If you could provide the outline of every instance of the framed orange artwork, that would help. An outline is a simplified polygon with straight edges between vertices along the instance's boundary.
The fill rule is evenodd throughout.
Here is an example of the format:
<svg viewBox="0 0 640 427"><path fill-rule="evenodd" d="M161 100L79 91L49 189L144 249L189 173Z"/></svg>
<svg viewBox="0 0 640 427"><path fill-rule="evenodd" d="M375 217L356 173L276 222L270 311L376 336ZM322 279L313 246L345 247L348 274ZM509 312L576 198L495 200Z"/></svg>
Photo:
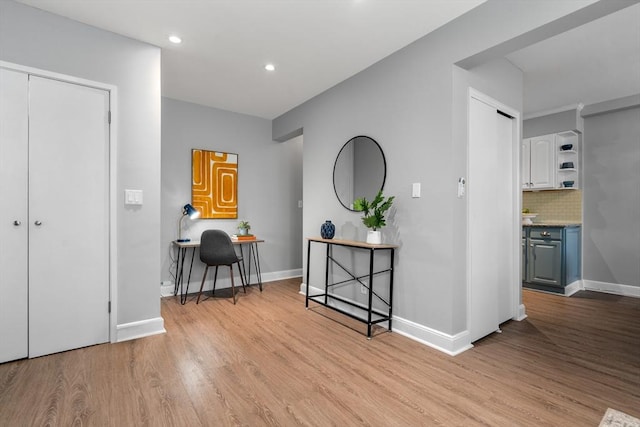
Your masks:
<svg viewBox="0 0 640 427"><path fill-rule="evenodd" d="M211 151L200 149L192 149L192 204L200 213L200 219L232 219L237 218L238 206L237 198L238 178L238 154Z"/></svg>

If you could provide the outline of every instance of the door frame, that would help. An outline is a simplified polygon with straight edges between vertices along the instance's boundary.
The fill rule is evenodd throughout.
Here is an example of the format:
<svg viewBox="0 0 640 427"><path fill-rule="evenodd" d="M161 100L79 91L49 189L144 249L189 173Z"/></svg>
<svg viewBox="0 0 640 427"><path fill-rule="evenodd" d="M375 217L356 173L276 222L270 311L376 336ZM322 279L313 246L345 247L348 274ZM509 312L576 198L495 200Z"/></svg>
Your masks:
<svg viewBox="0 0 640 427"><path fill-rule="evenodd" d="M522 192L520 156L522 124L520 111L508 106L485 94L469 86L467 98L467 132L469 131L470 117L470 108L472 97L514 117L514 124L512 138L512 180L513 184L512 233L511 251L514 255L511 273L513 285L511 296L512 319L520 321L526 318L525 307L522 303L521 268L521 226ZM471 278L469 274L471 267L471 255L470 251L471 243L470 213L469 198L466 197L467 218L466 259L467 319L467 332L470 332L471 308ZM467 158L466 173L469 177L469 133L467 139Z"/></svg>
<svg viewBox="0 0 640 427"><path fill-rule="evenodd" d="M117 291L118 287L117 272L117 229L117 143L118 128L117 99L117 86L50 71L8 62L0 60L0 67L10 70L36 76L94 88L104 90L109 93L109 110L111 114L111 120L109 128L109 167L109 201L109 262L109 300L111 304L109 316L109 341L113 343L117 342Z"/></svg>

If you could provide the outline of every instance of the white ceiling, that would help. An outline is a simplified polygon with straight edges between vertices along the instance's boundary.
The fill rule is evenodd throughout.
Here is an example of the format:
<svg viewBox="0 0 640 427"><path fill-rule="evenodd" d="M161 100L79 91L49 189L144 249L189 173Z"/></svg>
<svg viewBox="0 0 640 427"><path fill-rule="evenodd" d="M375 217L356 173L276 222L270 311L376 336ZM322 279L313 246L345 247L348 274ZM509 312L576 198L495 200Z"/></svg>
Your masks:
<svg viewBox="0 0 640 427"><path fill-rule="evenodd" d="M553 109L560 109L582 103L586 105L640 93L640 4L634 5L508 55L507 59L524 71L524 107L525 117Z"/></svg>
<svg viewBox="0 0 640 427"><path fill-rule="evenodd" d="M485 1L480 0L56 0L17 0L22 3L158 46L162 48L162 96L270 119L274 118L364 69ZM507 56L510 61L524 71L524 115L580 103L589 104L640 92L640 3ZM172 33L183 38L182 45L173 45L166 39ZM263 68L266 63L275 63L276 71L268 72Z"/></svg>
<svg viewBox="0 0 640 427"><path fill-rule="evenodd" d="M274 118L355 74L485 1L481 0L127 0L17 0L22 3L158 46L162 48L162 92L163 96L270 119ZM183 40L182 45L172 45L167 39L170 34L178 34ZM264 69L265 63L273 63L277 70L269 73Z"/></svg>

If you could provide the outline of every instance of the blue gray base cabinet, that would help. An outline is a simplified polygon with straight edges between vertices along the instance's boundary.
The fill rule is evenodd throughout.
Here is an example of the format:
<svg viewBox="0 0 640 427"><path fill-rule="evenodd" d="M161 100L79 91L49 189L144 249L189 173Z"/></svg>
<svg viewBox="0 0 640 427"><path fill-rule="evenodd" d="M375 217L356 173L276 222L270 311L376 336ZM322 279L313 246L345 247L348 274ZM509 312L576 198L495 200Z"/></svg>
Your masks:
<svg viewBox="0 0 640 427"><path fill-rule="evenodd" d="M522 274L524 287L556 293L565 294L564 288L568 285L581 279L581 227L577 225L559 226L531 225L523 228Z"/></svg>

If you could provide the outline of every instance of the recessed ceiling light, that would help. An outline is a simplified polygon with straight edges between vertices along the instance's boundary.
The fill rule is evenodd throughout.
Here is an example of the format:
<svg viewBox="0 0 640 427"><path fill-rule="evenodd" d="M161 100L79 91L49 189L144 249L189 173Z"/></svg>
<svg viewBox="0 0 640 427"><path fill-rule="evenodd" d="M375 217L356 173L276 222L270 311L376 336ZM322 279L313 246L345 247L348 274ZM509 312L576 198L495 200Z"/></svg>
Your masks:
<svg viewBox="0 0 640 427"><path fill-rule="evenodd" d="M273 71L275 70L275 66L272 64L266 64L265 67L266 70L269 71Z"/></svg>
<svg viewBox="0 0 640 427"><path fill-rule="evenodd" d="M175 44L180 44L182 41L183 40L179 37L175 35L173 35L169 37L169 41Z"/></svg>

